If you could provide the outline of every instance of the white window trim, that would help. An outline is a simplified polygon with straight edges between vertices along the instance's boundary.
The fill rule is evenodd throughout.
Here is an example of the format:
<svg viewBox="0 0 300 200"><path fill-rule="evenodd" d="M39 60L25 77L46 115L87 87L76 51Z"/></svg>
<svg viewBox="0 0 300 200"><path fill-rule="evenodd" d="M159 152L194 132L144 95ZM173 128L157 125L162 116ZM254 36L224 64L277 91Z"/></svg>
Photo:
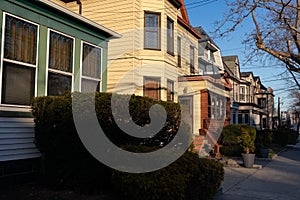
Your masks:
<svg viewBox="0 0 300 200"><path fill-rule="evenodd" d="M75 37L71 36L56 30L49 28L48 27L47 36L47 50L46 67L46 72L45 89L45 96L48 96L48 82L49 72L52 72L64 75L72 76L71 87L71 92L74 92L74 79L75 57L75 48L76 50L75 43ZM60 71L62 70L57 70L49 68L50 45L50 33L51 31L62 35L69 38L73 39L73 48L72 57L73 55L72 61L72 73L66 72Z"/></svg>
<svg viewBox="0 0 300 200"><path fill-rule="evenodd" d="M38 75L38 68L39 44L39 33L40 25L31 21L28 20L15 15L11 14L7 12L3 12L2 27L1 53L0 64L0 105L3 106L11 107L24 108L29 108L32 106L27 106L7 104L3 104L2 101L2 85L3 75L2 77L3 71L3 64L4 62L8 62L17 64L29 67L35 68L35 76L34 97L38 96L37 95L37 91ZM36 65L25 63L4 58L4 53L5 37L6 17L7 16L11 16L15 18L19 19L26 22L37 26L37 38L36 57Z"/></svg>
<svg viewBox="0 0 300 200"><path fill-rule="evenodd" d="M83 79L90 80L98 81L100 82L99 89L100 91L98 92L102 92L102 88L103 72L103 48L94 44L85 41L81 41L81 45L80 60L80 73L79 90L81 93L82 89L82 81ZM100 75L99 79L86 76L83 75L83 65L82 61L83 53L83 45L86 44L94 47L97 48L101 49L101 66Z"/></svg>

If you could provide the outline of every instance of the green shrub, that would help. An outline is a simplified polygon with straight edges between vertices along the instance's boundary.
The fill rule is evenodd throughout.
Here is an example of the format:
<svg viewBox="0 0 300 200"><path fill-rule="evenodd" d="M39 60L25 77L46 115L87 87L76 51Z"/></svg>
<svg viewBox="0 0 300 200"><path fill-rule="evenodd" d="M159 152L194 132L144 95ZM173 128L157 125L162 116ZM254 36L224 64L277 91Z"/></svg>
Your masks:
<svg viewBox="0 0 300 200"><path fill-rule="evenodd" d="M72 98L70 93L65 96L57 97L38 97L33 100L32 107L32 111L35 122L35 139L38 148L43 155L46 178L54 185L60 187L70 187L90 190L96 187L108 187L111 176L111 169L105 166L92 157L82 144L76 130L73 119L72 112ZM99 123L109 139L117 145L121 147L125 145L142 145L152 147L157 147L162 144L166 145L176 135L180 120L180 108L179 104L169 102L157 101L145 97L131 96L129 107L129 111L132 117L133 121L140 125L146 125L150 120L148 115L150 106L158 103L166 109L167 115L167 119L165 125L161 131L152 138L140 139L127 135L119 129L112 115L111 104L111 99L112 95L107 93L95 93L95 108ZM82 111L86 121L91 116L86 112L83 106ZM124 99L126 95L118 95L118 100ZM126 120L117 117L122 123L126 123ZM83 95L79 97L84 100L87 96ZM125 106L121 103L120 106Z"/></svg>
<svg viewBox="0 0 300 200"><path fill-rule="evenodd" d="M218 142L223 146L220 149L220 151L222 155L231 156L241 156L241 154L243 151L243 150L238 141L238 137L242 134L242 132L250 134L250 137L255 139L256 135L256 129L248 125L238 124L234 124L232 125L231 125L224 127L221 133L221 135Z"/></svg>
<svg viewBox="0 0 300 200"><path fill-rule="evenodd" d="M146 200L178 200L185 199L189 200L210 199L216 194L224 177L224 173L223 166L216 161L204 159L200 159L196 153L186 152L183 156L169 166L154 172L138 174L134 174L116 171L113 172L113 182L117 191L122 197L122 199L139 200L141 199Z"/></svg>
<svg viewBox="0 0 300 200"><path fill-rule="evenodd" d="M292 129L286 128L281 128L274 132L273 138L273 142L283 147L289 144L295 145L296 144L298 140L299 134L298 132Z"/></svg>
<svg viewBox="0 0 300 200"><path fill-rule="evenodd" d="M255 143L256 143L256 147L259 148L269 148L272 143L273 137L273 132L270 130L264 130L260 131L257 131L257 135Z"/></svg>

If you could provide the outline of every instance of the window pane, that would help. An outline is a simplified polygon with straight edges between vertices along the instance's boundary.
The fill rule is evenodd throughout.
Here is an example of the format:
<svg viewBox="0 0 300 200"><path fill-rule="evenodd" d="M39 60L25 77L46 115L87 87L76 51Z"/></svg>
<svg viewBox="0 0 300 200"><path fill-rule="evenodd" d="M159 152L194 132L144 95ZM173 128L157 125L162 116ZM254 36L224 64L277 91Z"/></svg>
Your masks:
<svg viewBox="0 0 300 200"><path fill-rule="evenodd" d="M145 47L150 48L155 48L155 49L159 48L158 37L158 32L146 32L145 35Z"/></svg>
<svg viewBox="0 0 300 200"><path fill-rule="evenodd" d="M144 78L144 96L145 96L155 99L160 99L160 80L155 78Z"/></svg>
<svg viewBox="0 0 300 200"><path fill-rule="evenodd" d="M96 78L100 79L101 75L101 49L87 44L84 44L83 47L83 56L82 61L83 65L82 74L84 76L93 77L91 78Z"/></svg>
<svg viewBox="0 0 300 200"><path fill-rule="evenodd" d="M182 38L178 37L177 46L178 61L178 67L181 67L181 39Z"/></svg>
<svg viewBox="0 0 300 200"><path fill-rule="evenodd" d="M25 67L19 65L6 62L4 62L3 69L2 95L2 103L6 104L21 105L30 105L31 101L34 96L35 76L35 68Z"/></svg>
<svg viewBox="0 0 300 200"><path fill-rule="evenodd" d="M157 31L159 26L159 16L158 14L154 14L146 13L146 18L145 16L146 24L145 22L146 26L146 30L153 30Z"/></svg>
<svg viewBox="0 0 300 200"><path fill-rule="evenodd" d="M167 82L167 101L174 101L174 82L169 80Z"/></svg>
<svg viewBox="0 0 300 200"><path fill-rule="evenodd" d="M145 44L145 48L150 48L159 49L160 47L160 16L159 14L149 13L145 13L145 39L144 39L145 41L144 46Z"/></svg>
<svg viewBox="0 0 300 200"><path fill-rule="evenodd" d="M190 73L193 74L195 73L194 62L194 49L191 45L190 50Z"/></svg>
<svg viewBox="0 0 300 200"><path fill-rule="evenodd" d="M173 24L173 20L172 22L169 18L167 21L167 51L171 53L175 52L174 51L174 37Z"/></svg>
<svg viewBox="0 0 300 200"><path fill-rule="evenodd" d="M83 92L90 93L88 92L93 92L100 91L100 81L96 81L92 80L82 79L81 91Z"/></svg>
<svg viewBox="0 0 300 200"><path fill-rule="evenodd" d="M50 31L50 37L49 64L49 68L60 70L66 72L72 72L73 60L73 39L62 35L58 33Z"/></svg>
<svg viewBox="0 0 300 200"><path fill-rule="evenodd" d="M72 79L72 78L73 77L60 74L49 72L48 79L48 95L51 96L61 96L71 91Z"/></svg>
<svg viewBox="0 0 300 200"><path fill-rule="evenodd" d="M37 26L16 18L8 15L6 15L5 24L5 39L4 58L5 58L31 64L36 64L37 37Z"/></svg>

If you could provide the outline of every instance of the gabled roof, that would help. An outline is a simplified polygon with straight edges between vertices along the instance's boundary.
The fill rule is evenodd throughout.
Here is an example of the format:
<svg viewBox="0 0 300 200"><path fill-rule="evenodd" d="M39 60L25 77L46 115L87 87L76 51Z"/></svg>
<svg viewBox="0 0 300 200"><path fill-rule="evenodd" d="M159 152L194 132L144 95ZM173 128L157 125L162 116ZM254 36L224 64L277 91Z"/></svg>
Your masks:
<svg viewBox="0 0 300 200"><path fill-rule="evenodd" d="M168 1L178 9L182 6L181 2L178 0L170 0Z"/></svg>
<svg viewBox="0 0 300 200"><path fill-rule="evenodd" d="M178 0L181 4L180 10L182 15L182 19L188 24L190 24L187 12L185 5L184 0Z"/></svg>
<svg viewBox="0 0 300 200"><path fill-rule="evenodd" d="M251 74L253 78L253 72L241 72L241 77L249 77Z"/></svg>
<svg viewBox="0 0 300 200"><path fill-rule="evenodd" d="M234 61L239 57L236 55L233 55L229 56L222 56L223 61Z"/></svg>
<svg viewBox="0 0 300 200"><path fill-rule="evenodd" d="M198 27L194 27L194 28L197 32L201 34L202 37L200 41L202 42L206 42L208 41L210 42L219 49L220 49L217 45L211 38L204 29L200 26Z"/></svg>
<svg viewBox="0 0 300 200"><path fill-rule="evenodd" d="M177 0L179 1L181 5L180 9L182 17L178 16L177 20L179 24L181 24L183 26L198 39L201 39L202 38L201 34L198 33L190 24L190 23L187 12L184 2L184 0Z"/></svg>

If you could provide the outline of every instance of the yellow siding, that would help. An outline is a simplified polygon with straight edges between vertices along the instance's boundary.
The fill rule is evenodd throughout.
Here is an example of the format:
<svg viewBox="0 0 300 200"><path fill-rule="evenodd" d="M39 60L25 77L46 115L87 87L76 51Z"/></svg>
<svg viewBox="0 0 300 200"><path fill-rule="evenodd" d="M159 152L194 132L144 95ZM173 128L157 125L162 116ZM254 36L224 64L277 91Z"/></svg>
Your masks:
<svg viewBox="0 0 300 200"><path fill-rule="evenodd" d="M195 46L195 65L197 62L197 39L177 23L177 17L181 16L180 9L176 9L168 0L128 0L118 1L104 0L100 2L97 0L81 0L82 4L82 15L122 35L122 39L112 40L109 43L109 51L108 56L109 60L108 71L108 92L113 92L116 84L121 82L118 92L123 93L130 93L135 88L135 94L139 95L143 95L143 76L153 76L161 78L161 87L166 88L168 78L174 81L175 97L175 101L177 101L178 87L178 71L180 75L189 75L189 63L190 45ZM157 12L161 14L161 51L149 50L144 50L144 11ZM174 55L167 54L167 31L166 27L167 23L167 17L171 18L174 22ZM177 56L177 37L179 34L182 39L182 68L178 69ZM58 0L53 0L78 13L79 7L75 2L65 4ZM166 100L166 90L162 90L161 94L162 100ZM122 78L126 74L126 79Z"/></svg>

